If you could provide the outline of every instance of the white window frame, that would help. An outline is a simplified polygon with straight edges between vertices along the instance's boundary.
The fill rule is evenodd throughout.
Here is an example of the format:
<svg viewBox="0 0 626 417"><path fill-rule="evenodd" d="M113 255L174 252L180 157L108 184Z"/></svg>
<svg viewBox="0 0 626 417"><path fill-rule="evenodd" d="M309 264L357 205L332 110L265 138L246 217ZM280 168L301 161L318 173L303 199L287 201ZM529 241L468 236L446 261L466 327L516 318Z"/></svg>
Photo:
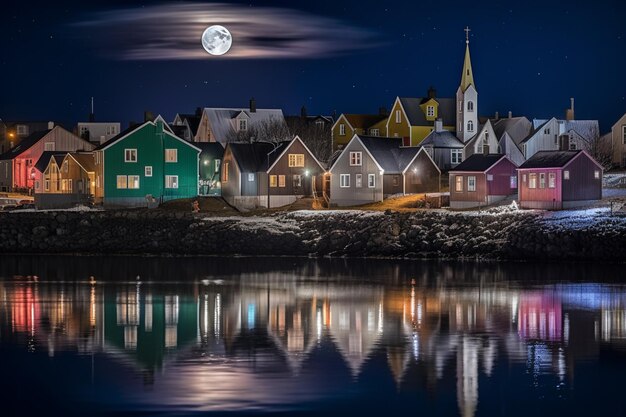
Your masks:
<svg viewBox="0 0 626 417"><path fill-rule="evenodd" d="M549 172L548 175L548 188L556 188L556 174L553 172Z"/></svg>
<svg viewBox="0 0 626 417"><path fill-rule="evenodd" d="M278 187L281 188L285 188L286 186L286 176L284 175L278 175Z"/></svg>
<svg viewBox="0 0 626 417"><path fill-rule="evenodd" d="M469 120L467 123L467 131L469 132L473 132L474 130L474 124L472 120Z"/></svg>
<svg viewBox="0 0 626 417"><path fill-rule="evenodd" d="M451 164L459 165L462 161L463 153L462 149L451 149Z"/></svg>
<svg viewBox="0 0 626 417"><path fill-rule="evenodd" d="M297 188L302 187L302 176L299 174L294 174L292 180L292 184L294 188Z"/></svg>
<svg viewBox="0 0 626 417"><path fill-rule="evenodd" d="M474 102L470 100L470 101L467 102L467 111L470 112L474 112Z"/></svg>
<svg viewBox="0 0 626 417"><path fill-rule="evenodd" d="M537 173L529 173L529 179L528 188L531 189L536 189L537 187Z"/></svg>
<svg viewBox="0 0 626 417"><path fill-rule="evenodd" d="M219 172L220 167L221 163L221 160L219 159L215 159L215 171L216 173Z"/></svg>
<svg viewBox="0 0 626 417"><path fill-rule="evenodd" d="M351 151L349 154L350 162L350 166L362 166L362 152L358 151Z"/></svg>
<svg viewBox="0 0 626 417"><path fill-rule="evenodd" d="M431 105L427 106L427 117L435 117L435 107Z"/></svg>
<svg viewBox="0 0 626 417"><path fill-rule="evenodd" d="M247 131L248 129L248 123L247 119L239 119L238 122L238 131Z"/></svg>
<svg viewBox="0 0 626 417"><path fill-rule="evenodd" d="M355 188L362 188L362 174L358 173L359 174L355 174Z"/></svg>
<svg viewBox="0 0 626 417"><path fill-rule="evenodd" d="M127 163L136 163L138 158L138 154L137 149L133 148L126 148L128 149L124 149L124 162ZM134 159L133 157L134 154Z"/></svg>
<svg viewBox="0 0 626 417"><path fill-rule="evenodd" d="M376 136L376 137L380 136L380 130L376 128L374 129L370 129L370 135L372 136Z"/></svg>
<svg viewBox="0 0 626 417"><path fill-rule="evenodd" d="M50 181L49 179L45 179L44 182L44 190L46 191L50 191Z"/></svg>
<svg viewBox="0 0 626 417"><path fill-rule="evenodd" d="M401 112L400 110L396 110L395 115L395 122L396 124L400 124L402 121L401 116Z"/></svg>
<svg viewBox="0 0 626 417"><path fill-rule="evenodd" d="M487 181L493 181L493 174L487 174Z"/></svg>
<svg viewBox="0 0 626 417"><path fill-rule="evenodd" d="M345 128L345 124L343 123L342 122L339 126L339 135L341 136L345 136L346 133Z"/></svg>
<svg viewBox="0 0 626 417"><path fill-rule="evenodd" d="M455 175L455 192L463 192L464 185L464 180L462 175Z"/></svg>
<svg viewBox="0 0 626 417"><path fill-rule="evenodd" d="M169 148L171 149L165 149L165 162L168 163L177 163L177 153L178 149L174 148Z"/></svg>
<svg viewBox="0 0 626 417"><path fill-rule="evenodd" d="M340 188L349 188L350 186L350 174L340 174Z"/></svg>
<svg viewBox="0 0 626 417"><path fill-rule="evenodd" d="M153 175L153 171L152 166L145 166L144 169L144 176L147 177L152 177Z"/></svg>
<svg viewBox="0 0 626 417"><path fill-rule="evenodd" d="M55 151L55 142L45 142L44 145L44 151Z"/></svg>
<svg viewBox="0 0 626 417"><path fill-rule="evenodd" d="M165 188L168 189L177 189L179 188L179 184L178 175L166 175L165 178Z"/></svg>
<svg viewBox="0 0 626 417"><path fill-rule="evenodd" d="M594 179L600 179L600 172L599 170L595 170L594 173Z"/></svg>
<svg viewBox="0 0 626 417"><path fill-rule="evenodd" d="M289 154L288 157L288 166L291 167L303 167L305 166L304 159L304 154Z"/></svg>
<svg viewBox="0 0 626 417"><path fill-rule="evenodd" d="M254 182L255 180L255 174L253 173L248 173L248 182Z"/></svg>
<svg viewBox="0 0 626 417"><path fill-rule="evenodd" d="M622 140L623 144L626 144L626 125L622 125Z"/></svg>
<svg viewBox="0 0 626 417"><path fill-rule="evenodd" d="M130 189L140 189L140 176L138 175L128 175L127 182L127 188ZM135 182L136 179L136 184Z"/></svg>
<svg viewBox="0 0 626 417"><path fill-rule="evenodd" d="M128 180L126 175L117 175L116 178L116 189L127 189L128 187ZM122 180L122 184L124 185L120 185L120 180Z"/></svg>
<svg viewBox="0 0 626 417"><path fill-rule="evenodd" d="M570 178L570 174L569 170L564 170L563 173L563 179L565 180L569 180Z"/></svg>
<svg viewBox="0 0 626 417"><path fill-rule="evenodd" d="M545 173L539 173L539 188L541 189L545 189L546 187L546 177Z"/></svg>
<svg viewBox="0 0 626 417"><path fill-rule="evenodd" d="M467 191L470 192L475 192L476 190L476 176L468 176L467 179Z"/></svg>
<svg viewBox="0 0 626 417"><path fill-rule="evenodd" d="M511 175L510 178L510 188L513 189L517 189L518 187L518 176L516 175Z"/></svg>
<svg viewBox="0 0 626 417"><path fill-rule="evenodd" d="M368 174L368 188L375 188L376 186L376 174Z"/></svg>

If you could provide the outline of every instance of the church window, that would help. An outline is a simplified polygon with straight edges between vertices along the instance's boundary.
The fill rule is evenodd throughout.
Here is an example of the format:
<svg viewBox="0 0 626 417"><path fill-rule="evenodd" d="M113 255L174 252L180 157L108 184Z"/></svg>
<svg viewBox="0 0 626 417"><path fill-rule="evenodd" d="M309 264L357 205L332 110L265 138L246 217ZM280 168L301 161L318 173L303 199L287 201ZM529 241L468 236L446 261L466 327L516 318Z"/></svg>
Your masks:
<svg viewBox="0 0 626 417"><path fill-rule="evenodd" d="M473 112L474 110L474 105L473 101L468 101L467 105L467 109L469 112Z"/></svg>
<svg viewBox="0 0 626 417"><path fill-rule="evenodd" d="M470 133L471 132L474 130L474 126L473 121L469 120L471 121L468 121L467 125L467 129Z"/></svg>

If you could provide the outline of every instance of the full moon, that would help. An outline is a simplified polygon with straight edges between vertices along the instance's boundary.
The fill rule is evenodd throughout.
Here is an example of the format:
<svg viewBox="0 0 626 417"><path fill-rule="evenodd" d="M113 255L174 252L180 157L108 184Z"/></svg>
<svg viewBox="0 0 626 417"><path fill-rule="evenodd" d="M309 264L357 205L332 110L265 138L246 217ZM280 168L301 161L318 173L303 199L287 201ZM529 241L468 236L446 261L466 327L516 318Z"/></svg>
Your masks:
<svg viewBox="0 0 626 417"><path fill-rule="evenodd" d="M202 46L209 54L218 56L223 55L231 49L232 41L232 35L226 28L220 25L214 25L207 28L202 35Z"/></svg>

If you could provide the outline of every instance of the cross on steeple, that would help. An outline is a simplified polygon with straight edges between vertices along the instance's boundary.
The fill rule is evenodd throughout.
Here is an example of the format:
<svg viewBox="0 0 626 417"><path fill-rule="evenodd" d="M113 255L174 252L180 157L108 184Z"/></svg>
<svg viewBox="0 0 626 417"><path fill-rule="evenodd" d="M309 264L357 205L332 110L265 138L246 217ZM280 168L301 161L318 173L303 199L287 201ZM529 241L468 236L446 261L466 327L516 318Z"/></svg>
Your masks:
<svg viewBox="0 0 626 417"><path fill-rule="evenodd" d="M466 44L469 44L469 33L471 30L468 25L464 30L466 33Z"/></svg>

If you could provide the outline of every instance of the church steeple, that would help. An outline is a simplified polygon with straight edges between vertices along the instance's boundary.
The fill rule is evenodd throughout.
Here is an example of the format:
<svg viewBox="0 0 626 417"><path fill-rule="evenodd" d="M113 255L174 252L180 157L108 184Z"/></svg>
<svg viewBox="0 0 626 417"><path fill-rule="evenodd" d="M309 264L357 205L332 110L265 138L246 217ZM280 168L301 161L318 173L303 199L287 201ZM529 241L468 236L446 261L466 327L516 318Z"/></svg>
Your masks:
<svg viewBox="0 0 626 417"><path fill-rule="evenodd" d="M463 69L460 87L464 93L471 84L475 86L473 76L469 46L469 32L471 31L468 26L464 30L466 33L466 48Z"/></svg>

